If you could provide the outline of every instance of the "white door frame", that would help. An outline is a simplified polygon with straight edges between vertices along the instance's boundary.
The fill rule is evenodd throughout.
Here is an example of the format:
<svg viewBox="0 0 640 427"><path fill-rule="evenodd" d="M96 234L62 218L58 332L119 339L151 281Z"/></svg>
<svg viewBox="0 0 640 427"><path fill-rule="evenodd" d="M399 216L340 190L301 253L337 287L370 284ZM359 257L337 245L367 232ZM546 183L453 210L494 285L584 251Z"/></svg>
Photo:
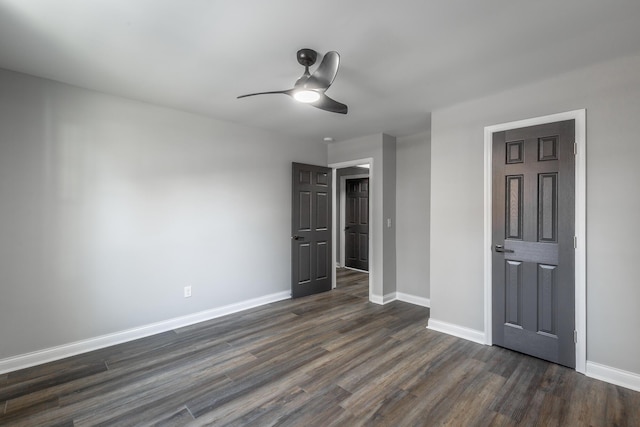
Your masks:
<svg viewBox="0 0 640 427"><path fill-rule="evenodd" d="M372 210L374 196L373 183L375 178L373 158L365 158L361 159L331 164L327 165L332 169L332 181L333 195L334 199L332 205L332 266L332 287L335 288L336 284L336 269L337 261L336 252L337 232L338 234L336 201L339 196L337 189L337 169L351 167L365 164L369 165L369 261L369 300L371 300L374 275L376 274L376 267L373 261L374 247L374 233L376 233Z"/></svg>
<svg viewBox="0 0 640 427"><path fill-rule="evenodd" d="M368 178L370 174L358 174L341 176L339 186L340 207L340 211L338 214L340 219L339 224L344 225L346 222L346 180L351 179ZM346 262L345 253L345 249L346 245L345 241L346 237L346 232L343 227L337 231L341 234L340 245L340 259L338 264L342 267L345 267Z"/></svg>
<svg viewBox="0 0 640 427"><path fill-rule="evenodd" d="M485 193L484 206L484 307L485 338L487 345L492 345L492 208L492 133L513 129L567 120L575 120L576 161L575 166L575 229L577 245L575 251L575 327L577 332L576 353L576 371L584 374L586 369L586 226L586 109L577 110L528 119L484 127L484 153L485 157L484 178Z"/></svg>

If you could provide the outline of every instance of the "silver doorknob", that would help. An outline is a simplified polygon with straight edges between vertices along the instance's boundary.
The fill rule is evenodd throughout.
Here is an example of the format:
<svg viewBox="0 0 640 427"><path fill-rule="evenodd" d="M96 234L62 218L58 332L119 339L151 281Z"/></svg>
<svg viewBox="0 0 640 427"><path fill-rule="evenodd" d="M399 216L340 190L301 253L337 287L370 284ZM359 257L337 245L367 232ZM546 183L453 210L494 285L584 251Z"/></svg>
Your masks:
<svg viewBox="0 0 640 427"><path fill-rule="evenodd" d="M504 245L495 245L495 251L501 253L514 253L514 250L508 249L506 249L502 246Z"/></svg>

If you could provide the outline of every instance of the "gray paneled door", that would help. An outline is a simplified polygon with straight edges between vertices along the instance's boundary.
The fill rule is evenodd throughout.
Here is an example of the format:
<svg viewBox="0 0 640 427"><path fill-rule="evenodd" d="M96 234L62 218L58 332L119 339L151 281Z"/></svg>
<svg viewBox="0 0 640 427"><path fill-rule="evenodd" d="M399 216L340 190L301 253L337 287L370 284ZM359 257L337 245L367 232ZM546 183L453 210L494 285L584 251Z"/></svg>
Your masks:
<svg viewBox="0 0 640 427"><path fill-rule="evenodd" d="M369 228L369 178L346 179L345 234L345 266L362 270L368 271Z"/></svg>
<svg viewBox="0 0 640 427"><path fill-rule="evenodd" d="M292 276L291 293L293 298L305 296L331 290L332 286L332 276L331 272L332 254L331 229L332 219L332 170L326 167L293 163L292 190L292 233L291 237L292 251Z"/></svg>
<svg viewBox="0 0 640 427"><path fill-rule="evenodd" d="M570 367L575 367L575 343L574 339L575 319L574 239L575 231L574 218L575 180L574 121L571 120L493 133L493 222L492 297L493 343L520 352Z"/></svg>

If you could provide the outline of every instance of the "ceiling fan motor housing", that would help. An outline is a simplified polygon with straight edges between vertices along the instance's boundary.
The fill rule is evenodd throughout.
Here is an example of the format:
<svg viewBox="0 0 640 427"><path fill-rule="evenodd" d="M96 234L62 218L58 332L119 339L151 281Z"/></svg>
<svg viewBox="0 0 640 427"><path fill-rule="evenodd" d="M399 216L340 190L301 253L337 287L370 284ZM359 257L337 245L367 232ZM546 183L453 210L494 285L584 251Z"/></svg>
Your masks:
<svg viewBox="0 0 640 427"><path fill-rule="evenodd" d="M298 50L297 55L297 59L300 64L306 67L309 67L315 64L317 57L317 52L311 49L306 48Z"/></svg>

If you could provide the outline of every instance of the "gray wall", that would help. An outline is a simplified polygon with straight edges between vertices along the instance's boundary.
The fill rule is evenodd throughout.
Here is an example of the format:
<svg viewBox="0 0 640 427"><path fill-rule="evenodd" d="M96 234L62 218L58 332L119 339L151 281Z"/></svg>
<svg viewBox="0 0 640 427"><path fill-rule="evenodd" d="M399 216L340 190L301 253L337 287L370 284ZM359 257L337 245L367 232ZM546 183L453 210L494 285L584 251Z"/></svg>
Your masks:
<svg viewBox="0 0 640 427"><path fill-rule="evenodd" d="M397 291L403 293L424 298L429 298L429 271L430 259L429 255L430 211L430 169L431 165L430 152L431 135L429 130L416 135L397 138L396 165L396 215Z"/></svg>
<svg viewBox="0 0 640 427"><path fill-rule="evenodd" d="M396 274L397 270L396 265L396 138L383 133L382 137L383 159L383 216L385 221L384 228L383 245L385 264L383 280L383 295L388 295L393 294L397 291L396 284Z"/></svg>
<svg viewBox="0 0 640 427"><path fill-rule="evenodd" d="M631 56L572 72L550 79L433 112L431 149L432 159L431 192L431 315L435 319L483 331L483 126L584 108L587 110L587 360L640 374L640 317L638 308L640 293L637 265L640 258L640 224L638 220L640 209L640 168L636 164L640 158L640 56Z"/></svg>
<svg viewBox="0 0 640 427"><path fill-rule="evenodd" d="M368 175L369 170L367 168L355 167L347 167L349 168L338 169L336 174L337 178L336 180L337 186L336 208L338 225L337 223L338 236L336 244L336 259L339 265L341 257L341 248L343 232L345 225L341 221L341 208L342 210L341 201L343 189L341 186L341 178L345 176Z"/></svg>
<svg viewBox="0 0 640 427"><path fill-rule="evenodd" d="M395 224L395 139L379 134L350 140L328 145L328 164L335 164L369 158L373 159L370 174L370 192L371 202L370 230L373 234L373 253L370 253L370 273L373 273L373 280L371 284L373 299L381 301L384 295L395 292L395 225L386 231L386 220L384 215L393 213L392 224ZM384 207L385 203L394 203L393 208ZM388 269L393 272L393 277L389 278L390 273L384 273ZM393 155L389 154L393 146Z"/></svg>
<svg viewBox="0 0 640 427"><path fill-rule="evenodd" d="M0 359L139 326L288 290L290 286L291 161L327 165L327 150L325 144L307 142L216 121L199 116L101 94L0 69ZM183 286L192 285L193 298L183 299Z"/></svg>

